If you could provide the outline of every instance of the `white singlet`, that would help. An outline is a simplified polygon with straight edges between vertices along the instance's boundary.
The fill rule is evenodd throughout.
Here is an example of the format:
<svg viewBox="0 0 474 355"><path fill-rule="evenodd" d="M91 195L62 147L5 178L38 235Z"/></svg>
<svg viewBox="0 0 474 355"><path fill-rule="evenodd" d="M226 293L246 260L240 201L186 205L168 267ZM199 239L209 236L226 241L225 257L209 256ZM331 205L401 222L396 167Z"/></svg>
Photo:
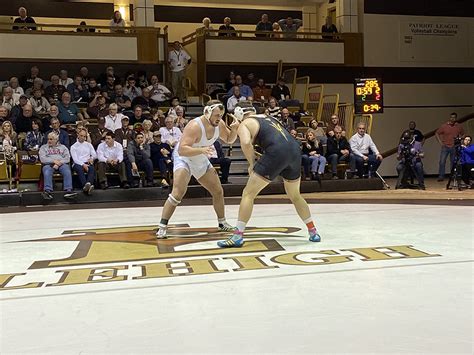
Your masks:
<svg viewBox="0 0 474 355"><path fill-rule="evenodd" d="M204 175L207 171L211 165L208 157L204 154L200 154L195 156L186 157L178 155L179 145L179 141L173 151L173 170L174 172L182 168L186 169L191 175L198 179ZM203 116L192 119L200 125L201 131L201 137L199 142L193 144L192 147L207 147L212 146L219 137L220 132L219 127L215 127L214 133L211 139L207 139L206 131L201 119Z"/></svg>

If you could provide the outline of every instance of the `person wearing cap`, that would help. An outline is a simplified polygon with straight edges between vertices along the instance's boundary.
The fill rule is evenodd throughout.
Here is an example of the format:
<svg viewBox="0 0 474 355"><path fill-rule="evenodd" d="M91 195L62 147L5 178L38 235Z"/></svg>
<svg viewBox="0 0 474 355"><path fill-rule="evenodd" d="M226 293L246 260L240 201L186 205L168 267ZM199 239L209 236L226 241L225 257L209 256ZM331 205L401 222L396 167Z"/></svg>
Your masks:
<svg viewBox="0 0 474 355"><path fill-rule="evenodd" d="M169 172L173 170L173 163L171 157L172 149L168 144L161 141L161 134L158 130L153 133L153 141L150 145L151 158L153 165L154 170L159 170L162 177L161 186L166 187L170 185L168 180L169 176Z"/></svg>
<svg viewBox="0 0 474 355"><path fill-rule="evenodd" d="M177 207L180 203L186 192L191 176L195 177L200 184L211 194L214 208L217 216L219 230L223 232L231 232L234 228L226 222L223 190L216 171L210 162L209 157L212 153L212 145L219 138L226 143L230 144L234 143L237 137L237 129L239 124L235 118L229 129L222 119L225 112L225 107L220 101L210 100L204 108L203 115L192 120L186 125L181 139L173 151L173 165L174 175L173 188L164 205L158 230L156 234L156 239L163 239L167 237L168 222Z"/></svg>
<svg viewBox="0 0 474 355"><path fill-rule="evenodd" d="M256 111L249 100L238 103L233 116L241 122L238 130L238 134L243 153L249 164L249 178L242 194L236 229L231 237L216 244L221 248L240 247L244 245L243 235L247 224L251 216L255 198L270 182L279 176L283 178L285 191L293 204L301 220L306 224L311 242L319 242L321 238L317 231L307 203L302 197L300 193L301 165L301 152L300 145L276 119L267 115L256 115ZM255 143L264 152L256 162L256 154L254 148Z"/></svg>
<svg viewBox="0 0 474 355"><path fill-rule="evenodd" d="M123 94L129 98L132 101L137 97L142 95L142 90L141 88L136 86L136 82L135 77L132 75L127 78L127 83L123 91Z"/></svg>
<svg viewBox="0 0 474 355"><path fill-rule="evenodd" d="M129 119L127 116L123 116L121 120L122 126L121 128L115 130L115 140L121 144L124 150L126 150L129 142L133 140L134 138L135 133L131 127L129 123Z"/></svg>

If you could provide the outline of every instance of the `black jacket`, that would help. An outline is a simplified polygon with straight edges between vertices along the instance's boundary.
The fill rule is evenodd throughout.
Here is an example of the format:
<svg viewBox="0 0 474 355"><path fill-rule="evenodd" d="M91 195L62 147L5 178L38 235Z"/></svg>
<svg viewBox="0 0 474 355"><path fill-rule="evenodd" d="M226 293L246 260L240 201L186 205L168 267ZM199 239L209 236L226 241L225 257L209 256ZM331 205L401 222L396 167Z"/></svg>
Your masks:
<svg viewBox="0 0 474 355"><path fill-rule="evenodd" d="M341 137L338 141L333 135L332 137L328 137L327 144L327 156L329 156L337 153L338 157L342 156L341 151L342 150L347 150L351 151L349 143L345 137Z"/></svg>

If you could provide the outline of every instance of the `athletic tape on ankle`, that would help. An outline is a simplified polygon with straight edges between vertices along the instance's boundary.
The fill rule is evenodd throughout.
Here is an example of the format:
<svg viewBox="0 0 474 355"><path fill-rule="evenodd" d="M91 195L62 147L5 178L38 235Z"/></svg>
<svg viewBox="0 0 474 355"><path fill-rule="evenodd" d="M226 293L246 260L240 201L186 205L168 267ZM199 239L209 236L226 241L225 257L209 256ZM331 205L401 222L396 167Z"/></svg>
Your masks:
<svg viewBox="0 0 474 355"><path fill-rule="evenodd" d="M182 201L178 200L175 198L170 194L169 194L167 199L170 203L171 204L174 206L178 206L181 202Z"/></svg>

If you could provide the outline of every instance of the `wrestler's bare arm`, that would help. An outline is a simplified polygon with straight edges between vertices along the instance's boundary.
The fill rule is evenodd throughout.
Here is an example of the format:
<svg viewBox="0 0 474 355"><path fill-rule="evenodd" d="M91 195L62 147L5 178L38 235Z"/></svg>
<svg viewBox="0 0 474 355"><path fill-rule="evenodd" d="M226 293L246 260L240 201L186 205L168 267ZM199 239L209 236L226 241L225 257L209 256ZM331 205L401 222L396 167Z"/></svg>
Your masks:
<svg viewBox="0 0 474 355"><path fill-rule="evenodd" d="M250 130L248 126L252 124L251 120L244 120L239 126L238 130L238 134L240 141L241 148L249 164L249 170L252 170L255 162L255 152L253 146L253 138Z"/></svg>
<svg viewBox="0 0 474 355"><path fill-rule="evenodd" d="M201 136L201 130L197 122L191 121L185 128L182 136L179 143L179 148L178 152L180 156L190 157L192 156L196 156L200 154L209 154L209 147L192 147L192 145L200 140Z"/></svg>
<svg viewBox="0 0 474 355"><path fill-rule="evenodd" d="M219 123L219 132L220 130L219 138L223 141L228 144L233 144L237 138L237 130L239 126L239 122L236 118L232 116L230 117L233 117L233 121L230 126L230 129L222 119Z"/></svg>

